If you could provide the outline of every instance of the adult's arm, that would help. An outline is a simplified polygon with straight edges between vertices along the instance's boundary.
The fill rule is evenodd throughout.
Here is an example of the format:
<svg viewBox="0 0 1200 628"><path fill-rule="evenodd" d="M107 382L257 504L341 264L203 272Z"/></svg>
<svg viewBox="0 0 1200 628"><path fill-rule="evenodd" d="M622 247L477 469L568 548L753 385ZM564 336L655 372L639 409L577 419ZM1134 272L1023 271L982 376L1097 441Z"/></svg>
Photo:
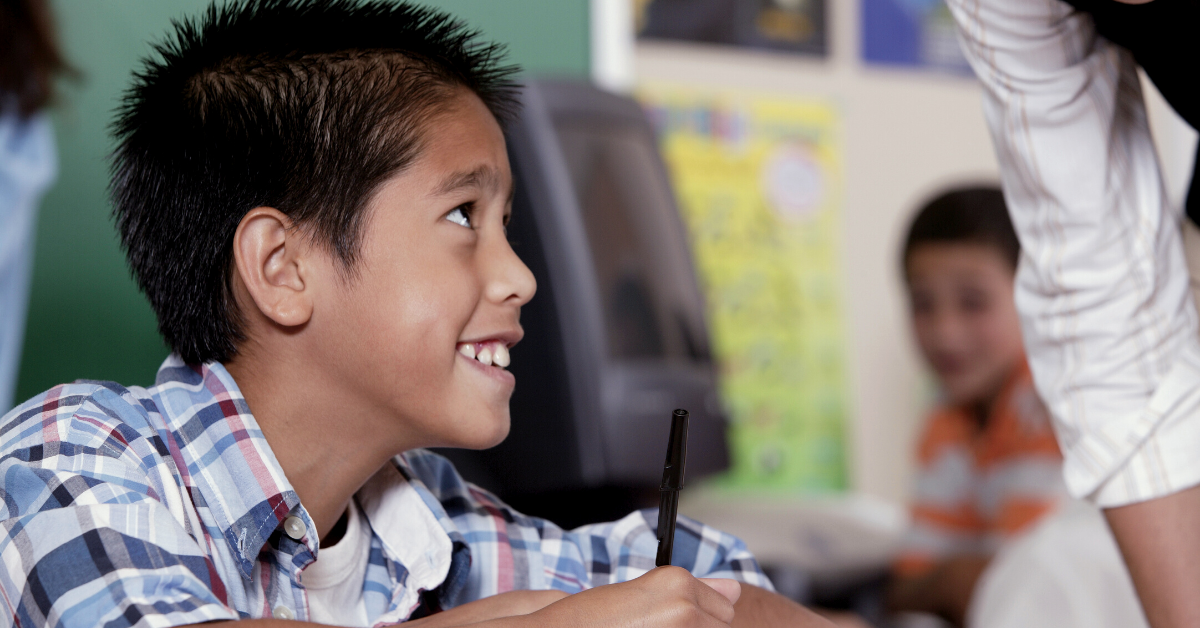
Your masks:
<svg viewBox="0 0 1200 628"><path fill-rule="evenodd" d="M1097 36L1090 18L1055 0L949 0L967 56L985 88L984 109L995 143L1005 194L1023 249L1015 294L1034 380L1055 421L1065 460L1064 476L1071 492L1105 508L1153 626L1200 625L1200 550L1194 523L1200 519L1200 498L1187 488L1200 484L1200 351L1196 312L1190 298L1176 212L1167 205L1132 55Z"/></svg>

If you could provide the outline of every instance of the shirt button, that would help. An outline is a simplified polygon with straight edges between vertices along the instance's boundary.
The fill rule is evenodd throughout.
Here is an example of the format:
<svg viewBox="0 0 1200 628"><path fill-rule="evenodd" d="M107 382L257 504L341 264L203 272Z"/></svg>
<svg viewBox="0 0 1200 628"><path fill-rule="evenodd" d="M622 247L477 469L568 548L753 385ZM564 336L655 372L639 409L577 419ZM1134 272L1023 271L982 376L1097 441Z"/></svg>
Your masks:
<svg viewBox="0 0 1200 628"><path fill-rule="evenodd" d="M284 530L288 536L295 540L299 541L303 538L306 531L305 525L301 519L295 516L288 516L284 522Z"/></svg>
<svg viewBox="0 0 1200 628"><path fill-rule="evenodd" d="M275 607L272 613L274 618L284 620L294 620L295 616L292 610L285 606L281 605Z"/></svg>

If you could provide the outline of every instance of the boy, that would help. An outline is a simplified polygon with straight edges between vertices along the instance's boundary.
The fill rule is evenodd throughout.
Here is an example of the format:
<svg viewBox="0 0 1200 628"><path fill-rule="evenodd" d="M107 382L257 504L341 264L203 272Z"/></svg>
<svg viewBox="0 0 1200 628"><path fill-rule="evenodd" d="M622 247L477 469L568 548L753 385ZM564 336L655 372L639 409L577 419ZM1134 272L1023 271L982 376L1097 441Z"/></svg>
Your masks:
<svg viewBox="0 0 1200 628"><path fill-rule="evenodd" d="M1 420L0 473L4 479L1 585L7 620L19 626L171 626L223 620L294 620L361 627L409 620L438 627L490 621L495 625L666 626L820 622L775 593L739 541L693 522L682 523L677 558L706 582L679 568L652 569L656 538L644 514L571 532L519 514L461 479L447 461L420 449L433 446L490 447L508 431L509 348L522 338L518 312L536 290L532 276L509 246L504 233L513 189L500 125L513 109L512 68L499 65L499 53L443 14L414 6L350 0L244 0L208 10L199 21L182 21L127 95L115 128L114 189L117 223L130 265L173 351L150 390L100 382L59 386L23 404Z"/></svg>
<svg viewBox="0 0 1200 628"><path fill-rule="evenodd" d="M1061 477L1061 456L1045 410L1036 394L1024 356L1020 328L1012 296L1013 284L1020 249L999 190L984 187L949 191L926 205L913 221L903 248L903 263L915 338L922 354L934 370L945 396L945 405L930 416L918 447L918 466L912 515L914 524L896 566L888 601L893 609L934 612L961 626L976 582L999 545L1050 512L1066 494Z"/></svg>

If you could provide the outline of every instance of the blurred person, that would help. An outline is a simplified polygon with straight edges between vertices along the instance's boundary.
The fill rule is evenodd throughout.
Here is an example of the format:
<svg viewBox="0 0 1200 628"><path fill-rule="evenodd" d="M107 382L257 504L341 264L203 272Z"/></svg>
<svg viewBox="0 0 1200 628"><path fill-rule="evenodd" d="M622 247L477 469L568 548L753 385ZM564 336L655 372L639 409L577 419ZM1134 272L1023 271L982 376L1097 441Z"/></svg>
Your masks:
<svg viewBox="0 0 1200 628"><path fill-rule="evenodd" d="M1200 3L1181 0L1069 0L948 0L959 26L964 52L984 87L984 110L995 143L1004 191L1025 252L1015 288L1031 370L1058 429L1065 458L1064 475L1071 493L1102 508L1126 559L1151 623L1155 628L1200 626L1200 455L1200 340L1194 299L1200 270L1200 184L1194 170L1183 223L1165 192L1137 75L1140 66L1179 115L1194 128L1200 127L1200 99L1194 86L1196 47L1190 42L1200 14Z"/></svg>
<svg viewBox="0 0 1200 628"><path fill-rule="evenodd" d="M55 45L48 8L42 0L0 0L0 414L11 408L20 360L31 274L37 209L40 198L56 175L56 155L51 124L43 110L51 99L53 76L66 66Z"/></svg>
<svg viewBox="0 0 1200 628"><path fill-rule="evenodd" d="M935 373L945 402L928 417L918 446L916 483L912 506L912 524L894 568L886 599L891 610L929 612L962 626L976 583L999 548L1056 508L1066 493L1061 477L1061 456L1046 412L1035 391L1025 359L1012 291L1020 247L1009 220L1000 190L991 188L966 188L947 192L928 203L913 220L904 244L902 260L915 338L921 353Z"/></svg>

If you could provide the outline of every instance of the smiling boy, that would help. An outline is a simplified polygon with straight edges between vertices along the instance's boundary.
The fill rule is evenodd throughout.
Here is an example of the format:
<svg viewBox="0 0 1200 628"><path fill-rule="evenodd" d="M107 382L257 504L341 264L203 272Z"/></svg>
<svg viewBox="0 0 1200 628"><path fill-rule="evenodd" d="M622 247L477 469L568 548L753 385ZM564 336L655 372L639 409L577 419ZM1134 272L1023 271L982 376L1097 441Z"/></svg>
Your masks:
<svg viewBox="0 0 1200 628"><path fill-rule="evenodd" d="M1055 509L1067 493L1061 475L1061 455L1046 411L1035 391L1026 360L1013 295L1013 285L1020 249L1000 190L993 188L965 188L948 191L929 202L913 219L904 246L902 259L915 342L935 374L945 402L929 417L918 444L916 482L912 506L912 527L897 559L888 604L894 609L938 613L956 625L963 625L977 582L998 549Z"/></svg>
<svg viewBox="0 0 1200 628"><path fill-rule="evenodd" d="M172 350L151 389L85 381L59 386L24 403L0 420L2 622L22 626L172 626L224 620L305 621L358 627L408 621L421 625L656 626L819 625L822 620L769 591L769 584L740 541L694 522L680 521L674 568L653 569L656 534L646 513L572 531L519 514L459 477L450 464L422 447L491 447L507 435L514 377L506 371L510 347L521 339L520 308L535 295L534 279L506 241L513 185L500 124L513 110L512 68L498 65L499 53L443 14L409 5L341 0L241 0L182 23L145 66L119 112L114 168L115 216L129 262Z"/></svg>

